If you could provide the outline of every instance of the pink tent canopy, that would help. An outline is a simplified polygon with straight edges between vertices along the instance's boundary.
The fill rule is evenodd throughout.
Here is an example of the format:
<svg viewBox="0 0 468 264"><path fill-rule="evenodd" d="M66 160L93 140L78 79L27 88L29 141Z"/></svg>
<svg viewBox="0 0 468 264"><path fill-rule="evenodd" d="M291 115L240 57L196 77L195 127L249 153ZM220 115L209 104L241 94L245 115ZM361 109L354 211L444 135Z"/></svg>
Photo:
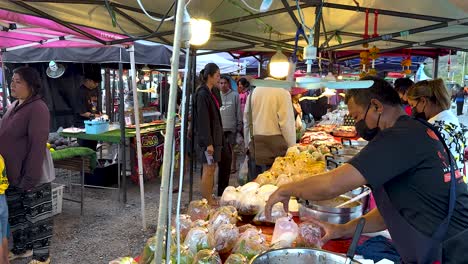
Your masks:
<svg viewBox="0 0 468 264"><path fill-rule="evenodd" d="M105 45L109 41L126 38L126 36L82 26L72 25L68 27L63 26L51 20L34 16L17 13L5 10L0 10L0 48L4 51L33 46L46 48L57 47L55 48L86 47L97 47Z"/></svg>

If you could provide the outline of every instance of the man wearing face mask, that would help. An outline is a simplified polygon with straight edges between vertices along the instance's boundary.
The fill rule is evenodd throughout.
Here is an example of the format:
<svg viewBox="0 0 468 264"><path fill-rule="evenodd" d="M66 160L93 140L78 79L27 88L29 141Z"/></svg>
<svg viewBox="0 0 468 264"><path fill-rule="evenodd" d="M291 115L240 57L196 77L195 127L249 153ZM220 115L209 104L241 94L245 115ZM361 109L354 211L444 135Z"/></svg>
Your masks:
<svg viewBox="0 0 468 264"><path fill-rule="evenodd" d="M281 202L287 207L290 197L294 196L306 200L318 201L331 199L363 185L370 185L378 207L364 216L366 222L364 233L378 232L388 229L394 244L404 263L461 263L467 260L468 245L464 242L468 239L468 193L467 186L456 169L456 164L435 131L429 125L409 117L401 107L399 96L388 82L374 77L365 77L374 82L369 89L350 89L345 98L351 116L356 120L356 128L361 137L369 141L368 145L349 162L331 171L294 183L281 186L270 198L265 207L265 214L270 217L272 205ZM323 242L333 239L348 238L352 236L359 220L359 218L341 225L318 222L325 232Z"/></svg>

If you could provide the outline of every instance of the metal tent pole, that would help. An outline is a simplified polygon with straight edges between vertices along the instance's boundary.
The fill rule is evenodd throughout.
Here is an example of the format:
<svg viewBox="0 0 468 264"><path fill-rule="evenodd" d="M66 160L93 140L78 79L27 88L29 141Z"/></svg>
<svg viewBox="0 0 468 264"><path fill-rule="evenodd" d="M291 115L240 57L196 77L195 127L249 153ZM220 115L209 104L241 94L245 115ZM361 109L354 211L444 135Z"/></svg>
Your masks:
<svg viewBox="0 0 468 264"><path fill-rule="evenodd" d="M194 120L193 118L194 106L196 83L196 58L197 54L196 50L192 50L190 54L191 54L192 58L191 63L191 85L192 83L191 92L191 100L192 110L191 114L192 116L191 127L190 132L189 130L191 140L190 145L191 157L190 161L189 184L189 201L192 201L193 197L193 178L195 162L197 158L197 154L194 149L195 144L194 140Z"/></svg>
<svg viewBox="0 0 468 264"><path fill-rule="evenodd" d="M3 57L4 53L2 52L0 52L0 62L2 69L2 81L1 79L2 85L2 96L3 110L3 114L5 114L7 110L7 88L6 73L5 69L6 67L3 61Z"/></svg>
<svg viewBox="0 0 468 264"><path fill-rule="evenodd" d="M167 202L169 193L168 192L169 178L170 176L172 155L174 155L171 142L174 140L175 116L177 89L177 80L178 74L181 43L180 42L182 35L183 18L185 1L183 0L177 0L177 7L173 51L171 62L171 73L172 83L169 95L168 106L168 115L166 123L166 128L163 160L161 185L160 190L160 199L156 240L157 249L155 253L154 263L162 263L162 253L164 249L164 245L163 240L165 232L168 214Z"/></svg>
<svg viewBox="0 0 468 264"><path fill-rule="evenodd" d="M121 176L120 174L122 185L124 190L122 194L123 199L123 203L126 203L127 199L126 188L126 148L125 125L125 110L124 93L123 70L123 66L122 62L119 62L119 115L120 127L121 135L120 144L121 158Z"/></svg>
<svg viewBox="0 0 468 264"><path fill-rule="evenodd" d="M439 62L439 56L437 55L433 60L433 79L434 79L438 78Z"/></svg>
<svg viewBox="0 0 468 264"><path fill-rule="evenodd" d="M141 136L140 127L139 103L137 91L136 78L135 55L135 50L133 44L128 50L130 54L131 74L132 72L131 80L133 96L133 102L135 118L136 137L138 170L140 191L141 206L141 210L142 224L144 230L146 230L145 204L143 171L142 152Z"/></svg>

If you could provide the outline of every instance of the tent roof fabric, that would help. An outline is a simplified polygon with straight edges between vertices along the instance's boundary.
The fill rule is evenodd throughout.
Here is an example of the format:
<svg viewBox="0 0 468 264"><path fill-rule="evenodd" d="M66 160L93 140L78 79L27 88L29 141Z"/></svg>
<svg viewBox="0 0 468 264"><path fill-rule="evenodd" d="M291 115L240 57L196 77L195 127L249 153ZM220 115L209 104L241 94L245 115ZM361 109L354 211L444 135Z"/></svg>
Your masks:
<svg viewBox="0 0 468 264"><path fill-rule="evenodd" d="M328 0L323 3L319 0L301 0L300 2L306 24L311 28L316 22L316 7L322 6L323 23L319 18L317 25L321 27L319 44L327 43L325 50L363 50L358 40L362 40L366 15L365 10L369 8L369 34L373 35L374 14L375 8L378 13L378 34L385 37L376 39L371 45L375 45L382 50L389 51L404 48L416 48L427 47L444 50L450 48L456 50L468 50L465 43L468 39L468 21L462 20L468 17L468 1L458 0L441 1L437 0L400 0L388 1L366 0ZM268 12L261 13L251 12L240 0L192 0L187 9L192 17L204 17L213 22L211 40L200 49L222 51L233 50L256 51L274 51L279 45L288 50L292 50L297 27L294 21L299 19L296 1L286 0L273 1L273 5ZM40 0L25 0L23 1L0 1L0 8L30 15L46 15L49 19L77 27L83 26L115 33L119 37L123 35L122 31L114 25L103 0L58 0L54 1ZM114 0L109 2L114 11L116 20L124 30L136 35L147 34L160 24L145 16L136 1ZM162 16L172 5L173 1L161 1L141 0L146 9L154 16ZM171 42L173 38L174 22L165 22L151 40L159 42ZM247 0L251 6L259 7L262 0ZM105 42L110 40L106 35L94 34ZM306 46L306 40L300 39L299 46ZM72 29L74 35L82 36ZM294 17L287 12L288 7ZM432 16L437 9L437 16ZM175 13L173 8L169 14Z"/></svg>

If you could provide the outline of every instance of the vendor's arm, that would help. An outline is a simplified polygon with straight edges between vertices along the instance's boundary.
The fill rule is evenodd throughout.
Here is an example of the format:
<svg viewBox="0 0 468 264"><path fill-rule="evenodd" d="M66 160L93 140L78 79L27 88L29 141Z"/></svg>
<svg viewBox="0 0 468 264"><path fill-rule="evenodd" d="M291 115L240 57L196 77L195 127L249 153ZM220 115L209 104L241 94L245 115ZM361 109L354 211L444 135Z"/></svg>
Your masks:
<svg viewBox="0 0 468 264"><path fill-rule="evenodd" d="M336 169L322 174L307 178L301 181L288 184L282 186L275 192L271 195L266 205L265 210L266 215L269 216L273 205L279 202L283 203L286 211L291 196L297 197L306 200L311 200L318 201L330 199L363 185L366 184L366 180L360 172L350 164L344 164Z"/></svg>

